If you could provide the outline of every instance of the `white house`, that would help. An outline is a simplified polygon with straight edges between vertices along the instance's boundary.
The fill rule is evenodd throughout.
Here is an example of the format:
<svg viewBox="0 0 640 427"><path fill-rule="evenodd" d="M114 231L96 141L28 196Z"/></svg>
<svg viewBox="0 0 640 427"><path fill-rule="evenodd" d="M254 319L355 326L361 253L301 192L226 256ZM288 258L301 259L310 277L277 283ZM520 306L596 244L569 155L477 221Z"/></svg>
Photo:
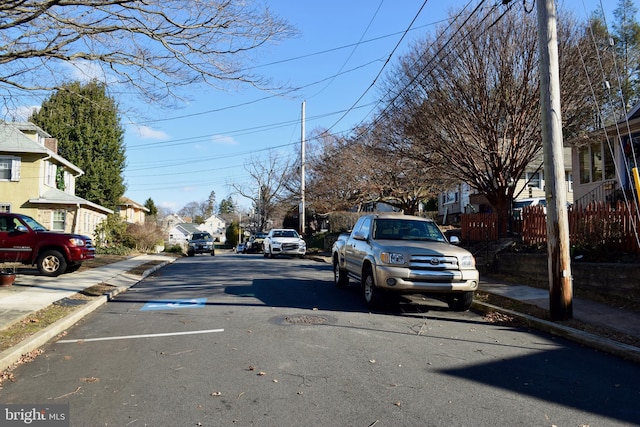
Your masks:
<svg viewBox="0 0 640 427"><path fill-rule="evenodd" d="M221 243L224 243L226 240L226 222L214 214L205 220L204 224L199 224L198 227L200 230L209 232L211 235Z"/></svg>

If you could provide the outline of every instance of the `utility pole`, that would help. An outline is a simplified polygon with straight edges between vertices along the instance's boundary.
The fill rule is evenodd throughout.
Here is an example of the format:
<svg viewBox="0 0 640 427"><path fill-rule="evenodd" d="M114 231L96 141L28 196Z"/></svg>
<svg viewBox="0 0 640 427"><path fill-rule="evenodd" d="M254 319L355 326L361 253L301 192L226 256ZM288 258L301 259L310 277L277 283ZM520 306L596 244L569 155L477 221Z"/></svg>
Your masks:
<svg viewBox="0 0 640 427"><path fill-rule="evenodd" d="M568 222L563 145L559 74L557 32L555 0L537 0L537 9L540 62L540 96L541 108L543 149L544 155L545 195L547 203L547 246L548 254L550 314L552 320L567 320L573 317L572 302L573 298Z"/></svg>
<svg viewBox="0 0 640 427"><path fill-rule="evenodd" d="M306 101L303 101L302 105L301 120L301 165L300 169L301 173L301 184L300 188L301 194L301 200L299 210L299 222L300 234L304 236L305 230L305 113Z"/></svg>

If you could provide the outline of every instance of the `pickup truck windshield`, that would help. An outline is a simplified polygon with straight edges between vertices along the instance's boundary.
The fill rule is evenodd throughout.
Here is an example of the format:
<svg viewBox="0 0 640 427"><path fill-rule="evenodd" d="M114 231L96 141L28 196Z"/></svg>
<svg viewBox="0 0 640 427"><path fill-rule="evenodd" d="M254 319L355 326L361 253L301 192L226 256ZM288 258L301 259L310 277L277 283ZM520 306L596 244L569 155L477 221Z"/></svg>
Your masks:
<svg viewBox="0 0 640 427"><path fill-rule="evenodd" d="M407 220L397 219L379 219L375 221L373 235L373 240L414 240L433 241L446 242L445 238L435 223L424 221Z"/></svg>
<svg viewBox="0 0 640 427"><path fill-rule="evenodd" d="M47 231L46 227L45 227L32 218L27 216L21 216L21 218L32 230L37 231Z"/></svg>

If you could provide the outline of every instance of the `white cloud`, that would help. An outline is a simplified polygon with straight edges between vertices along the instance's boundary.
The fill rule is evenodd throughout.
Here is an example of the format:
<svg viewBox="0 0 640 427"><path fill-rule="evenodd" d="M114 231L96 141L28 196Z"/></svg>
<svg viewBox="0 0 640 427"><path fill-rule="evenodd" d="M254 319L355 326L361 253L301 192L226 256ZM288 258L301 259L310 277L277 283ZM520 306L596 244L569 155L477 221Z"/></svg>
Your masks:
<svg viewBox="0 0 640 427"><path fill-rule="evenodd" d="M211 139L214 144L219 145L238 145L238 143L233 137L225 135L213 135Z"/></svg>
<svg viewBox="0 0 640 427"><path fill-rule="evenodd" d="M166 209L171 212L175 212L176 210L180 208L175 201L162 201L157 205L161 208Z"/></svg>
<svg viewBox="0 0 640 427"><path fill-rule="evenodd" d="M72 80L76 80L85 83L95 80L103 82L107 80L103 69L95 62L91 62L83 60L77 60L66 63L72 72Z"/></svg>
<svg viewBox="0 0 640 427"><path fill-rule="evenodd" d="M138 136L143 139L162 140L168 139L169 135L165 132L160 130L157 130L147 126L136 126L135 131Z"/></svg>

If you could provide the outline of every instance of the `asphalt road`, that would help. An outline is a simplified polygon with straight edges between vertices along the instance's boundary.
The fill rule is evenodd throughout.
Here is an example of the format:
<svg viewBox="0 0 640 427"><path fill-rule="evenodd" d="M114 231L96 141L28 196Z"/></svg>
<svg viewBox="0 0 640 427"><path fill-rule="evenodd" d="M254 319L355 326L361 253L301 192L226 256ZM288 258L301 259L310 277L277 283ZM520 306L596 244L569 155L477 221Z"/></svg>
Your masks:
<svg viewBox="0 0 640 427"><path fill-rule="evenodd" d="M0 393L0 403L47 404L69 404L71 426L346 426L477 426L481 425L568 426L624 426L640 424L640 366L536 332L490 323L479 314L450 312L443 302L419 298L384 312L366 312L356 286L341 291L333 286L330 265L306 260L219 253L214 257L204 255L180 259L95 311L66 334L44 348L45 354L15 370L16 382L5 382Z"/></svg>

